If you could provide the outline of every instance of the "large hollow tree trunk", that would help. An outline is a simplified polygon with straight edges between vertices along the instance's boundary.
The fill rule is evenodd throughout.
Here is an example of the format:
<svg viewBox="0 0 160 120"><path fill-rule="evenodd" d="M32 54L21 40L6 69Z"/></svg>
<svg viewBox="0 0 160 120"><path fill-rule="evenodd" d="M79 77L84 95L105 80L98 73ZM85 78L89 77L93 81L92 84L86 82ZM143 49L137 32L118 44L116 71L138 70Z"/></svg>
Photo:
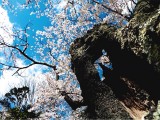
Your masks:
<svg viewBox="0 0 160 120"><path fill-rule="evenodd" d="M159 10L160 0L140 0L136 6L134 14L132 18L126 26L122 28L118 29L111 25L105 24L96 25L93 29L88 31L86 35L81 38L76 39L73 45L71 46L70 51L72 58L72 68L76 75L80 85L82 91L82 95L84 99L84 104L88 106L86 112L87 118L113 119L140 119L145 116L148 112L156 106L157 102L160 98L160 94L158 93L160 90L159 84L160 86L160 8ZM113 65L113 69L111 70L101 65L104 75L107 79L100 81L99 75L93 63L102 55L102 49L106 50Z"/></svg>

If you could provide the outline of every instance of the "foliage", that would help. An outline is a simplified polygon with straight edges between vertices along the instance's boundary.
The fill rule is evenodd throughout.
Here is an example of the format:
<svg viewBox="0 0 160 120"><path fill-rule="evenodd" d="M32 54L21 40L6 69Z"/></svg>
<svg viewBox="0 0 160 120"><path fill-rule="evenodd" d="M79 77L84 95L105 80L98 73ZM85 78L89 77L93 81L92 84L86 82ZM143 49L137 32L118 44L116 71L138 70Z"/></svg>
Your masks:
<svg viewBox="0 0 160 120"><path fill-rule="evenodd" d="M29 105L26 103L27 95L29 92L29 87L23 86L25 87L17 88L16 87L11 89L10 92L9 92L5 94L5 98L0 101L0 103L1 103L3 107L7 107L6 114L6 119L20 119L24 120L22 119L33 118L37 118L40 114L40 112L36 113L35 111L29 111L31 107L31 105Z"/></svg>
<svg viewBox="0 0 160 120"><path fill-rule="evenodd" d="M25 106L20 109L21 108L17 107L10 109L7 111L9 115L10 116L5 118L8 119L20 119L21 120L29 118L38 118L40 114L40 113L41 112L37 113L34 111L28 112L28 111L30 108L29 104L27 107Z"/></svg>

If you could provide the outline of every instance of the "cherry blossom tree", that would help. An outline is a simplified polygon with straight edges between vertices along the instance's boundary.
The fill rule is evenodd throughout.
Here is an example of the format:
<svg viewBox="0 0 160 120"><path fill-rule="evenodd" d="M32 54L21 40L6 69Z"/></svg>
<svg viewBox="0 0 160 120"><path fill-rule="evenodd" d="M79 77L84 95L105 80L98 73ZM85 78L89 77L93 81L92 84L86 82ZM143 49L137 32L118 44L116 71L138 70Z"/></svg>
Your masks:
<svg viewBox="0 0 160 120"><path fill-rule="evenodd" d="M71 109L75 110L81 106L87 106L83 103L83 99L81 95L81 91L76 77L71 68L71 57L69 53L70 45L73 45L74 39L82 36L90 29L96 24L102 23L106 23L110 25L114 25L117 28L123 27L133 16L134 8L137 2L138 1L132 0L55 0L57 1L49 0L29 0L23 1L17 6L13 5L14 0L3 0L2 4L4 8L9 9L16 15L17 9L30 9L31 11L30 15L36 15L37 19L38 19L44 16L50 20L50 26L43 26L44 30L37 30L36 35L32 37L35 43L35 46L30 45L29 34L32 28L33 23L29 22L24 29L20 28L13 27L13 33L9 33L10 36L13 37L14 41L13 43L7 43L2 36L0 42L0 46L3 50L2 51L2 55L5 56L6 62L0 62L3 67L1 69L2 71L11 69L15 69L14 75L18 74L19 76L23 77L23 71L35 65L41 65L47 67L47 72L43 74L46 76L44 82L38 85L38 90L34 93L37 97L36 101L31 109L41 110L42 105L44 112L41 117L45 118L49 118L53 116L56 118L60 117L56 112L59 108L55 106L59 104L64 100L70 105ZM103 56L99 59L100 63L104 63L104 61L110 62L108 56ZM27 62L22 65L18 65L16 61L20 59ZM36 50L35 55L31 56L28 53ZM73 101L77 105L72 105ZM5 27L2 28L5 29Z"/></svg>

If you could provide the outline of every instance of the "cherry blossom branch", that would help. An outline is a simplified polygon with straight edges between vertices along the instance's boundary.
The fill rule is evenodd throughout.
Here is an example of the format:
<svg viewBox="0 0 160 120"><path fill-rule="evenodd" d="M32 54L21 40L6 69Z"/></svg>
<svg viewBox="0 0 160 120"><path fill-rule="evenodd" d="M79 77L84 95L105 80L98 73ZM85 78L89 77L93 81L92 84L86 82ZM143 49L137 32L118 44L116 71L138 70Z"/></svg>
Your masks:
<svg viewBox="0 0 160 120"><path fill-rule="evenodd" d="M98 4L99 5L100 5L104 8L116 14L121 16L127 20L129 21L130 19L130 17L124 15L116 10L111 9L110 7L105 6L105 5L98 2L94 0L93 1L93 2Z"/></svg>
<svg viewBox="0 0 160 120"><path fill-rule="evenodd" d="M25 53L26 47L25 50L21 50L21 49L15 46L6 44L7 43L2 43L1 41L0 45L2 45L6 47L11 48L18 51L19 53L27 59L32 62L32 63L28 65L23 67L19 67L15 65L8 65L4 63L0 63L1 65L6 66L9 68L7 69L13 68L17 68L18 69L13 75L19 72L20 70L28 68L33 65L37 64L46 66L52 68L54 68L52 69L56 71L57 70L56 66L43 62L40 62L33 59Z"/></svg>
<svg viewBox="0 0 160 120"><path fill-rule="evenodd" d="M82 106L85 106L85 103L82 101L75 101L70 98L68 94L68 92L67 94L64 90L61 94L63 97L64 95L64 98L69 105L72 109L72 110L76 110L78 108Z"/></svg>

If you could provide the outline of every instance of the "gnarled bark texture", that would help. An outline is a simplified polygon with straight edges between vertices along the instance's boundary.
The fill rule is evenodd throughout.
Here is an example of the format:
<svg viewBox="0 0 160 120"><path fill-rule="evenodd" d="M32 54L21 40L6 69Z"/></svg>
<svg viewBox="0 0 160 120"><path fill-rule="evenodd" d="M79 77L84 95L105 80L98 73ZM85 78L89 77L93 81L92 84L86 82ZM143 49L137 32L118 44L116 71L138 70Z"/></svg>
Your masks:
<svg viewBox="0 0 160 120"><path fill-rule="evenodd" d="M140 119L145 116L148 112L152 111L160 97L159 90L160 92L160 25L160 8L159 10L160 0L140 0L137 5L135 9L133 17L125 27L118 29L115 27L107 24L103 24L95 25L93 29L88 31L86 35L81 38L76 39L73 45L71 46L70 51L72 58L72 68L76 75L80 85L82 91L82 95L84 99L84 104L88 106L86 112L87 118L104 119L123 119ZM93 63L102 55L102 49L106 50L113 65L113 69L111 70L101 65L104 75L107 79L101 82L98 73Z"/></svg>

